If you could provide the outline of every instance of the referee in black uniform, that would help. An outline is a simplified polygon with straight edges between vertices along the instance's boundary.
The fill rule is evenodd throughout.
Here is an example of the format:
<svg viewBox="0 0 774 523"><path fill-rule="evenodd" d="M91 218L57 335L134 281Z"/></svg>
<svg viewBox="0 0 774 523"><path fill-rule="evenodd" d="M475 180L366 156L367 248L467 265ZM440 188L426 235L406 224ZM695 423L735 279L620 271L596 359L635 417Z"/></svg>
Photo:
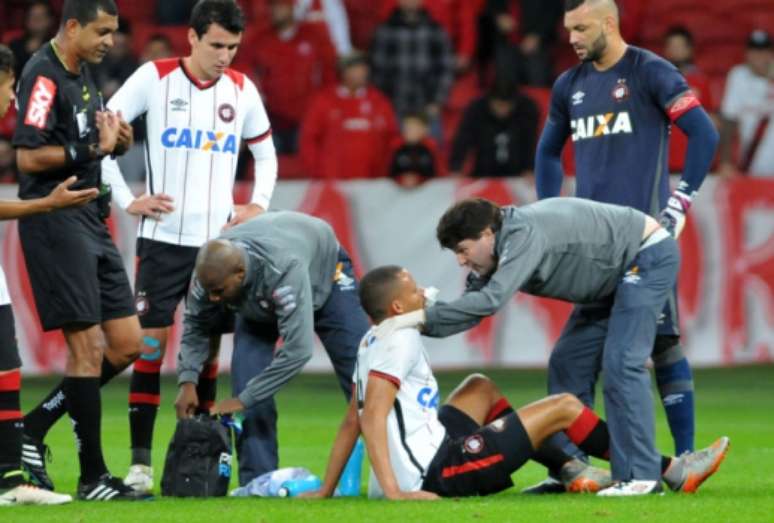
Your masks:
<svg viewBox="0 0 774 523"><path fill-rule="evenodd" d="M19 116L13 140L21 173L19 196L24 200L46 195L60 182L73 174L78 177L77 187L99 187L101 196L88 205L19 220L19 233L39 316L44 330L62 330L69 349L64 381L25 418L23 460L32 480L45 488L54 488L44 469L45 446L41 443L48 429L65 409L72 418L80 464L78 498L90 500L122 500L143 498L108 473L102 454L100 436L101 414L100 385L115 375L140 353L141 332L128 279L122 261L105 224L111 194L101 183L100 158L124 151L131 142L131 132L120 116L104 111L102 99L86 63L99 64L113 43L113 34L118 28L117 8L113 0L65 0L58 35L34 54L23 70L18 89Z"/></svg>

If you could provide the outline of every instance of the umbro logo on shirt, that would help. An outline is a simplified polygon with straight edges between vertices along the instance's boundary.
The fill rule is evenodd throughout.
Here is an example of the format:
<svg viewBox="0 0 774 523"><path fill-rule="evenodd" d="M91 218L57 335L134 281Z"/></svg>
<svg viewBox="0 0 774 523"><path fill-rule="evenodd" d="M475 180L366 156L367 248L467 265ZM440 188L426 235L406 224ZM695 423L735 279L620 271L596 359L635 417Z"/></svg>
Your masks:
<svg viewBox="0 0 774 523"><path fill-rule="evenodd" d="M580 105L583 101L585 94L583 91L576 91L572 96L572 104L575 105Z"/></svg>
<svg viewBox="0 0 774 523"><path fill-rule="evenodd" d="M171 101L170 100L170 104L172 107L171 111L185 111L187 110L188 102L180 98L178 98Z"/></svg>

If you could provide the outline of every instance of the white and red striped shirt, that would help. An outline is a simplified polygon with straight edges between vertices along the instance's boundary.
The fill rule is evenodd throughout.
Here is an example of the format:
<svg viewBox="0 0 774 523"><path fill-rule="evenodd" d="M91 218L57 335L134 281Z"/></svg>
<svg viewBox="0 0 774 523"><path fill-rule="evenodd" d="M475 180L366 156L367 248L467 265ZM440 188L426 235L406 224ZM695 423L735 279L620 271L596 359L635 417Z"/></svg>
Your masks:
<svg viewBox="0 0 774 523"><path fill-rule="evenodd" d="M415 491L421 489L426 470L443 442L446 432L438 417L440 398L439 388L430 366L427 354L419 333L416 329L401 329L380 340L376 340L371 330L367 333L360 344L353 378L359 416L364 406L368 379L386 379L397 387L396 401L387 418L387 436L389 457L395 477L402 491ZM383 497L383 491L372 471L369 481L369 497Z"/></svg>
<svg viewBox="0 0 774 523"><path fill-rule="evenodd" d="M106 105L113 112L121 111L124 120L129 122L146 113L146 191L150 194L166 193L173 198L174 211L161 217L159 221L148 219L141 220L138 236L172 244L197 247L218 234L233 212L233 187L241 139L246 141L256 162L253 202L267 210L277 177L277 160L267 115L255 85L245 75L230 69L213 81L201 82L186 69L183 59L175 58L145 63L128 79ZM115 201L124 209L135 199L120 173L117 161L105 157L102 165L104 182L112 186Z"/></svg>

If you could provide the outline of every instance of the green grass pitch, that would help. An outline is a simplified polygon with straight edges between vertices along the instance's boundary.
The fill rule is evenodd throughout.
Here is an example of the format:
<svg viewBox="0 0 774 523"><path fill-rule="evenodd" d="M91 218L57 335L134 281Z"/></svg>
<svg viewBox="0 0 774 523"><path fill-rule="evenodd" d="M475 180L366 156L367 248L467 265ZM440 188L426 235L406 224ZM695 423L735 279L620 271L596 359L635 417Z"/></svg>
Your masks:
<svg viewBox="0 0 774 523"><path fill-rule="evenodd" d="M515 488L492 497L419 502L368 501L365 497L317 501L290 499L234 499L180 500L157 497L154 501L138 503L97 503L77 502L61 507L16 507L0 509L0 522L133 522L238 522L329 521L346 522L375 521L426 522L492 521L643 522L774 522L774 366L698 371L695 376L697 391L697 446L705 446L721 435L730 435L732 444L730 453L718 472L694 495L665 494L646 498L603 499L588 495L569 495L534 497L519 495L519 489L545 477L541 467L531 463L514 475ZM278 395L281 466L305 466L322 476L332 441L345 405L331 375L307 375L297 378ZM103 392L103 444L108 465L114 474L123 476L129 464L129 439L126 401L129 382L124 378L108 385ZM48 469L59 491L75 493L78 467L69 423L65 419L56 425L47 440L55 457ZM543 396L545 388L545 371L497 370L489 373L516 406ZM174 426L173 402L176 387L170 378L163 382L162 404L156 427L153 458L158 485L167 444ZM22 395L25 410L31 408L55 381L51 379L24 379ZM661 408L657 407L658 445L663 452L671 452L671 442ZM448 393L467 373L438 373L441 390ZM221 399L228 393L228 378L222 377L218 386ZM363 469L363 493L367 482L367 468Z"/></svg>

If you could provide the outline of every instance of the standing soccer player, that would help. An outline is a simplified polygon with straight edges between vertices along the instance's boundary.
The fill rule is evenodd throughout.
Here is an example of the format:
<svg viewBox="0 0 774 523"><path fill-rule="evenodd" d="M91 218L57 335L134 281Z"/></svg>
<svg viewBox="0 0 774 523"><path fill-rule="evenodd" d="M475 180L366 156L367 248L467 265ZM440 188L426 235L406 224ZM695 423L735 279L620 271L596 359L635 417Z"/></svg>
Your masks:
<svg viewBox="0 0 774 523"><path fill-rule="evenodd" d="M685 224L685 215L711 164L718 138L710 119L678 70L667 61L646 50L627 45L620 35L617 5L613 0L566 0L564 22L581 63L562 74L553 87L550 114L538 145L536 159L536 185L539 199L559 195L563 175L560 158L565 141L571 136L576 160L576 196L633 207L653 216L659 216L662 224L677 238ZM670 296L660 319L652 356L659 388L678 455L694 448L694 423L693 383L689 364L680 345L675 293ZM576 306L561 339L554 349L549 362L549 389L550 393L573 392L587 404L592 404L594 386L598 372L599 347L583 342L593 337L611 303ZM672 124L676 124L689 137L685 165L679 185L670 197L668 165L669 132Z"/></svg>
<svg viewBox="0 0 774 523"><path fill-rule="evenodd" d="M14 318L4 272L0 266L0 506L24 504L50 505L67 503L72 500L71 496L52 492L35 487L27 482L21 469L23 422L20 406L21 365L15 334ZM70 192L67 188L75 182L75 176L57 185L49 196L23 201L0 201L0 219L4 220L48 212L65 207L85 204L99 194L96 188ZM0 119L4 117L10 104L14 99L14 59L11 50L0 44Z"/></svg>
<svg viewBox="0 0 774 523"><path fill-rule="evenodd" d="M102 183L100 162L104 156L124 151L131 143L131 127L118 116L103 109L101 96L86 63L99 63L113 44L112 35L118 28L117 9L113 0L65 0L60 27L56 37L32 56L22 72L19 88L19 114L13 140L21 173L19 195L25 201L47 195L57 184L75 174L82 188L100 188L100 197L86 206L20 219L19 233L38 313L44 330L62 330L69 349L64 380L24 420L23 463L38 486L54 489L44 467L46 448L42 441L49 427L67 410L72 420L80 466L78 497L87 500L131 500L144 498L109 474L102 454L100 434L101 422L100 385L110 379L137 356L141 348L141 330L134 310L131 288L121 258L105 224L111 196Z"/></svg>
<svg viewBox="0 0 774 523"><path fill-rule="evenodd" d="M145 113L147 126L146 155L146 194L135 198L122 178L116 160L103 160L105 180L112 185L117 204L130 213L141 217L138 234L135 304L143 330L144 352L135 363L130 386L129 404L132 456L130 471L124 482L139 491L149 492L154 484L151 463L152 435L160 398L160 370L176 308L187 292L199 246L218 235L224 226L233 226L261 213L268 208L277 177L277 160L268 118L255 85L244 75L229 68L240 44L245 25L242 11L233 0L202 0L196 4L192 12L188 37L191 48L190 56L148 62L135 72L108 102L108 109L123 114L129 122ZM241 139L246 141L255 161L255 185L251 202L235 211L232 193ZM203 410L207 410L214 400L217 353L220 336L218 332L211 340L211 358L198 383L198 395Z"/></svg>

